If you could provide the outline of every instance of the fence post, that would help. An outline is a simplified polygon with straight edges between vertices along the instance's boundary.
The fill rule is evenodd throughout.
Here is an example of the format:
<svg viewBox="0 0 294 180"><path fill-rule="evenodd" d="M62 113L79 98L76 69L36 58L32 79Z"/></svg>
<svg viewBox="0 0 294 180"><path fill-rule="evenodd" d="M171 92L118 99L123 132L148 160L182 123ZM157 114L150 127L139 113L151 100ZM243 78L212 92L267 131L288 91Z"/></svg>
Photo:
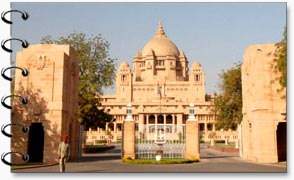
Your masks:
<svg viewBox="0 0 294 180"><path fill-rule="evenodd" d="M189 116L187 121L186 122L186 149L185 158L188 159L200 159L200 151L199 136L199 132L198 121L195 117L194 110L194 106L191 102L189 109Z"/></svg>
<svg viewBox="0 0 294 180"><path fill-rule="evenodd" d="M132 107L129 103L126 108L127 115L125 121L124 119L123 132L123 145L122 154L123 158L126 157L130 157L133 159L135 159L135 123L132 117L132 111L131 109Z"/></svg>

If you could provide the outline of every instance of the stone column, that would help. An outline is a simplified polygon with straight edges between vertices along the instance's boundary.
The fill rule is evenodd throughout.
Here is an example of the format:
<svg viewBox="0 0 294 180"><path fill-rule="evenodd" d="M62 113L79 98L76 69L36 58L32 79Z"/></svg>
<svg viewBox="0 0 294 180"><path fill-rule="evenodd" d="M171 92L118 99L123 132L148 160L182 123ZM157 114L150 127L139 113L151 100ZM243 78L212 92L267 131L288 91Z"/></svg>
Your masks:
<svg viewBox="0 0 294 180"><path fill-rule="evenodd" d="M166 114L163 114L164 122L165 125L166 123Z"/></svg>
<svg viewBox="0 0 294 180"><path fill-rule="evenodd" d="M117 133L117 123L116 122L112 123L114 124L114 130L113 128L114 133Z"/></svg>
<svg viewBox="0 0 294 180"><path fill-rule="evenodd" d="M146 137L148 141L149 138L149 114L146 114Z"/></svg>
<svg viewBox="0 0 294 180"><path fill-rule="evenodd" d="M127 115L125 121L124 119L123 136L123 147L122 154L123 158L126 157L130 157L133 159L135 159L135 123L132 117L131 106L129 103L127 106Z"/></svg>
<svg viewBox="0 0 294 180"><path fill-rule="evenodd" d="M183 121L182 118L182 114L178 114L176 115L177 117L177 133L182 133L182 125Z"/></svg>
<svg viewBox="0 0 294 180"><path fill-rule="evenodd" d="M163 114L163 119L164 129L164 133L166 130L166 114Z"/></svg>
<svg viewBox="0 0 294 180"><path fill-rule="evenodd" d="M173 135L175 131L175 127L174 129L175 125L175 118L173 113L172 118L172 133Z"/></svg>
<svg viewBox="0 0 294 180"><path fill-rule="evenodd" d="M199 133L198 122L195 117L194 112L194 106L191 102L189 109L189 116L187 121L186 122L186 151L185 158L190 159L200 159L200 152L199 137Z"/></svg>
<svg viewBox="0 0 294 180"><path fill-rule="evenodd" d="M107 121L105 128L106 133L107 132L109 125L108 127L109 123Z"/></svg>
<svg viewBox="0 0 294 180"><path fill-rule="evenodd" d="M116 122L112 123L114 124L113 135L113 141L115 141L116 143L117 139L117 123Z"/></svg>
<svg viewBox="0 0 294 180"><path fill-rule="evenodd" d="M153 133L157 133L157 129L158 121L158 114L156 114L155 117L155 132Z"/></svg>
<svg viewBox="0 0 294 180"><path fill-rule="evenodd" d="M204 126L204 131L206 135L207 133L207 123L205 119Z"/></svg>
<svg viewBox="0 0 294 180"><path fill-rule="evenodd" d="M146 115L142 114L139 114L139 132L143 132L144 124L144 116Z"/></svg>

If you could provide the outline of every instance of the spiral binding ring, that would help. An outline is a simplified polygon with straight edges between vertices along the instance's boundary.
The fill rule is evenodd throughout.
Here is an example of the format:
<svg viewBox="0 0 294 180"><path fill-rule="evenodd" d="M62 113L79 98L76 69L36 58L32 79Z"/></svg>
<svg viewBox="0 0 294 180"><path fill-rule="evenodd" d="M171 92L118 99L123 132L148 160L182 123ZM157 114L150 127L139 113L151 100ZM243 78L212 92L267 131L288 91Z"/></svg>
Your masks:
<svg viewBox="0 0 294 180"><path fill-rule="evenodd" d="M16 40L22 42L22 46L23 48L27 48L29 45L29 43L25 40L23 40L15 38L9 38L11 39L4 40L1 42L1 46L4 51L11 53L14 52L12 50L6 47L5 48L5 43L9 41Z"/></svg>
<svg viewBox="0 0 294 180"><path fill-rule="evenodd" d="M2 21L8 24L13 24L13 22L9 20L6 19L5 15L8 13L17 12L22 14L22 16L21 16L23 20L27 20L29 18L29 14L28 13L24 11L14 10L10 10L8 11L4 11L1 13L1 17ZM29 156L28 154L24 155L22 153L16 152L7 152L9 153L4 153L1 155L1 159L3 163L10 166L14 165L18 165L19 164L14 164L5 160L5 157L10 154L17 154L21 155L22 159L25 163L29 161ZM23 40L15 38L11 38L11 39L4 40L1 42L1 46L4 51L12 53L13 51L5 46L5 43L9 41L16 40L21 42L23 48L27 48L30 44L25 40ZM7 133L4 129L8 126L16 125L21 127L23 133L27 133L30 129L19 123L11 123L13 124L2 125L1 130L2 134L6 136L11 138L12 134ZM12 68L21 69L22 71L22 75L25 77L29 75L29 71L27 69L23 69L15 66L11 66L11 67L4 69L1 70L1 74L3 78L7 80L12 81L12 78L5 75L5 71ZM5 101L8 97L16 96L22 99L21 101L24 105L28 104L28 99L17 95L9 95L11 96L2 97L1 100L1 104L5 107L9 109L12 109L12 107L6 104Z"/></svg>
<svg viewBox="0 0 294 180"><path fill-rule="evenodd" d="M27 133L29 130L30 129L22 124L18 123L13 123L12 124L8 124L4 125L6 126L2 125L1 130L2 134L6 136L11 138L12 136L12 134L7 133L5 130L6 127L9 126L16 125L21 127L22 128L22 132L25 133Z"/></svg>
<svg viewBox="0 0 294 180"><path fill-rule="evenodd" d="M12 81L12 78L5 75L5 71L12 68L18 69L22 70L22 75L25 77L29 75L29 71L27 69L14 66L10 66L12 67L4 68L2 69L1 72L2 77L7 80Z"/></svg>
<svg viewBox="0 0 294 180"><path fill-rule="evenodd" d="M18 12L22 14L22 16L21 16L23 20L27 20L29 18L29 14L27 12L23 11L24 12L17 10L11 10L7 11L3 11L1 14L1 18L5 23L9 24L13 24L13 22L6 19L5 16L7 13L16 12Z"/></svg>
<svg viewBox="0 0 294 180"><path fill-rule="evenodd" d="M17 154L18 154L22 156L22 160L25 162L28 162L29 160L29 155L28 154L24 155L22 153L16 152L7 152L9 153L4 153L1 155L1 159L3 163L10 166L15 165L19 165L17 164L12 164L12 163L5 160L5 156L9 155L10 154L14 154L12 153Z"/></svg>
<svg viewBox="0 0 294 180"><path fill-rule="evenodd" d="M6 104L5 101L8 97L10 97L14 96L18 97L22 99L21 103L22 101L22 105L23 103L25 105L29 103L27 102L29 102L27 98L24 98L18 95L9 95L11 96L2 97L1 100L1 104L5 107L9 109L12 109L12 107Z"/></svg>

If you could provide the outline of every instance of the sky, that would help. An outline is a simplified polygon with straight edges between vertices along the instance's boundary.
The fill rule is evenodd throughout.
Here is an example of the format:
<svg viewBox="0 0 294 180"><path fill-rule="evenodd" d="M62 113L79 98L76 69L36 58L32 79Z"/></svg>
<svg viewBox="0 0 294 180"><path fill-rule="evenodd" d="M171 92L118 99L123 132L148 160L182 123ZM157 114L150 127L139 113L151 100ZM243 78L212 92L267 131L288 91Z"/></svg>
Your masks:
<svg viewBox="0 0 294 180"><path fill-rule="evenodd" d="M30 17L28 21L22 21L16 13L12 17L15 21L12 27L12 36L28 40L30 44L38 44L43 36L52 35L53 39L75 32L82 32L89 36L101 34L110 44L110 57L117 59L115 67L119 67L120 63L124 61L129 63L131 67L133 59L138 51L141 51L147 42L152 39L157 29L159 22L162 22L165 32L169 39L175 43L180 51L184 51L188 59L190 65L196 61L201 63L206 75L206 93L211 94L215 92L219 92L218 86L219 82L219 75L222 71L234 67L235 64L243 61L243 54L247 47L254 44L275 43L281 41L284 28L286 25L286 3L199 3L195 2L191 3L150 3L101 3L96 2L88 3L60 3L56 2L46 3L37 3L35 2L27 3L16 2L11 4L13 9L22 9L29 13ZM15 51L21 50L21 46L16 42L11 44ZM106 94L111 94L115 92L115 88L110 88L105 91ZM15 52L12 56L13 61L15 58Z"/></svg>

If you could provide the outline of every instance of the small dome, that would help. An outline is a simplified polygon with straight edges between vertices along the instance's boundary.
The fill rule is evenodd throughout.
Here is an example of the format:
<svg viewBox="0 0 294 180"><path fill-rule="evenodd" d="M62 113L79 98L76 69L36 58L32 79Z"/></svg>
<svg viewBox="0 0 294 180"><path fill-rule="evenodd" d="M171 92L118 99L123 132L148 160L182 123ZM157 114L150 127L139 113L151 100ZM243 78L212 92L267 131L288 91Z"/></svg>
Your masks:
<svg viewBox="0 0 294 180"><path fill-rule="evenodd" d="M142 51L142 56L144 57L148 55L150 51L153 51L155 56L166 56L170 55L175 56L179 56L179 51L175 44L169 39L166 36L161 23L160 23L156 34L155 35L145 46Z"/></svg>
<svg viewBox="0 0 294 180"><path fill-rule="evenodd" d="M201 69L201 64L198 62L193 62L191 66L193 68L199 68L200 67Z"/></svg>
<svg viewBox="0 0 294 180"><path fill-rule="evenodd" d="M128 63L126 62L122 62L119 68L120 69L127 69L125 68L129 69L130 67Z"/></svg>

